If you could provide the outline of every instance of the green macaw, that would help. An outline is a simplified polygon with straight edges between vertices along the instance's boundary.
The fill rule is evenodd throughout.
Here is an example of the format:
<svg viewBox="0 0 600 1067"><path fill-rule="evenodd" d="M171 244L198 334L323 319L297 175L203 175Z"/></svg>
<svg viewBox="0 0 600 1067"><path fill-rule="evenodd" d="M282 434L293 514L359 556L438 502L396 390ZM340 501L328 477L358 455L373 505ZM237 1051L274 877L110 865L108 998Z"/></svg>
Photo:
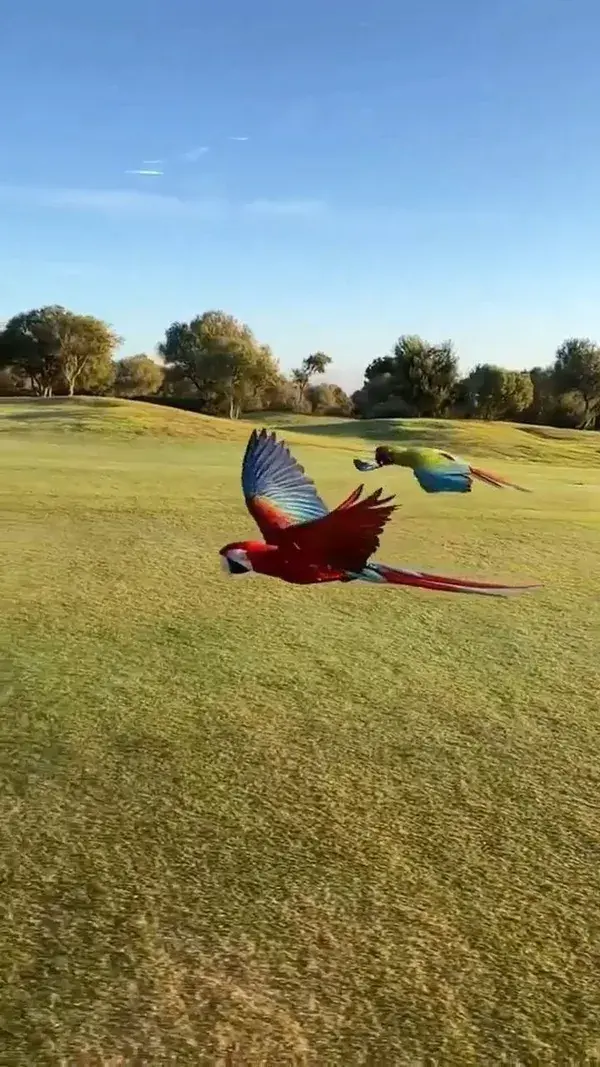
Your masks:
<svg viewBox="0 0 600 1067"><path fill-rule="evenodd" d="M483 469L474 467L449 453L434 448L422 447L396 448L380 445L376 448L374 461L355 459L354 464L357 469L363 472L375 470L383 466L393 465L411 468L422 489L429 493L451 492L466 493L471 491L474 479L496 487L510 487L522 492L531 491Z"/></svg>

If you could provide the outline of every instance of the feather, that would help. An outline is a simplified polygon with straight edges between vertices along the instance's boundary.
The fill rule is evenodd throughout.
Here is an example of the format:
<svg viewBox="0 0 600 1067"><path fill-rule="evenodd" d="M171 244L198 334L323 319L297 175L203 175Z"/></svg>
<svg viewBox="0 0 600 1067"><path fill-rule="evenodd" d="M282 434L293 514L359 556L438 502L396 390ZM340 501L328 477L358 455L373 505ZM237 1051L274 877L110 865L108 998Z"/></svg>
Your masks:
<svg viewBox="0 0 600 1067"><path fill-rule="evenodd" d="M424 491L430 493L450 492L467 493L471 491L472 479L467 466L456 463L452 465L448 464L437 468L418 468L414 470L414 475L419 484Z"/></svg>
<svg viewBox="0 0 600 1067"><path fill-rule="evenodd" d="M470 466L469 469L472 476L478 480L498 488L509 487L521 492L528 493L532 491L488 471Z"/></svg>
<svg viewBox="0 0 600 1067"><path fill-rule="evenodd" d="M381 488L361 500L362 486L340 506L316 521L288 528L280 532L279 543L282 548L292 548L310 558L315 564L349 572L360 572L378 548L380 535L396 507L391 503L393 496L383 497Z"/></svg>
<svg viewBox="0 0 600 1067"><path fill-rule="evenodd" d="M501 597L512 597L542 587L538 584L517 585L513 586L499 583L494 583L455 578L420 571L401 568L394 568L378 563L370 563L363 569L367 572L374 572L387 583L391 584L416 587L436 591L474 594L479 595Z"/></svg>
<svg viewBox="0 0 600 1067"><path fill-rule="evenodd" d="M318 494L313 482L305 473L304 469L291 455L285 443L277 440L275 434L270 434L264 429L259 432L254 430L249 439L242 466L242 487L247 507L267 541L281 530L294 524L310 522L327 515L330 511Z"/></svg>

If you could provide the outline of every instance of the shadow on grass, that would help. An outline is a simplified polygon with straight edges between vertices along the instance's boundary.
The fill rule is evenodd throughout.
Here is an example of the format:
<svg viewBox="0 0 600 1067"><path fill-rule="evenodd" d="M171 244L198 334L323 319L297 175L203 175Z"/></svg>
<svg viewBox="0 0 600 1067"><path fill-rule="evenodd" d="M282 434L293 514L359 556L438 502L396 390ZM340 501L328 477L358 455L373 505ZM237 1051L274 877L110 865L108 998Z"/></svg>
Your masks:
<svg viewBox="0 0 600 1067"><path fill-rule="evenodd" d="M432 445L449 444L453 438L453 433L448 424L441 420L430 422L425 426L420 422L413 425L408 421L378 419L376 420L354 420L344 421L334 420L330 423L313 424L309 423L291 426L284 423L274 428L307 435L357 439L361 438L373 443L384 442L431 443Z"/></svg>
<svg viewBox="0 0 600 1067"><path fill-rule="evenodd" d="M527 425L516 426L519 431L543 440L577 440L580 431L574 429L554 427Z"/></svg>
<svg viewBox="0 0 600 1067"><path fill-rule="evenodd" d="M58 411L55 409L46 409L38 411L28 411L11 413L5 416L6 420L21 422L26 421L55 420L59 416L61 421L68 420L72 421L81 420L83 413L79 410L72 410Z"/></svg>
<svg viewBox="0 0 600 1067"><path fill-rule="evenodd" d="M91 403L79 403L71 401L69 406L64 402L69 398L59 399L51 399L39 398L30 402L31 406L23 410L15 410L4 415L2 420L21 421L62 420L79 421L84 418L102 417L107 408L114 408L118 406L115 402L109 399L103 400L96 400Z"/></svg>

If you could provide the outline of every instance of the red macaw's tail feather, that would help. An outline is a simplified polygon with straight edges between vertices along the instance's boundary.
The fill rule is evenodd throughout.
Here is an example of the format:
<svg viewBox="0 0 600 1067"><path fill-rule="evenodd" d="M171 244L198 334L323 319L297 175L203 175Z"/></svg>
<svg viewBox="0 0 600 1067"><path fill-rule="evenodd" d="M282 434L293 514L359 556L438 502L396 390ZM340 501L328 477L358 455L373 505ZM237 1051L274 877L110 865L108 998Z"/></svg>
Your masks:
<svg viewBox="0 0 600 1067"><path fill-rule="evenodd" d="M495 474L469 465L469 471L473 477L485 483L499 488L506 487L512 488L521 492L531 492L531 490L518 485Z"/></svg>
<svg viewBox="0 0 600 1067"><path fill-rule="evenodd" d="M379 580L387 583L426 589L434 591L477 594L486 596L507 597L519 595L525 592L540 588L540 584L534 584L511 586L497 583L481 582L438 575L425 572L400 568L394 568L378 563L369 563L365 569L364 576L366 580L375 580L373 572L379 576Z"/></svg>

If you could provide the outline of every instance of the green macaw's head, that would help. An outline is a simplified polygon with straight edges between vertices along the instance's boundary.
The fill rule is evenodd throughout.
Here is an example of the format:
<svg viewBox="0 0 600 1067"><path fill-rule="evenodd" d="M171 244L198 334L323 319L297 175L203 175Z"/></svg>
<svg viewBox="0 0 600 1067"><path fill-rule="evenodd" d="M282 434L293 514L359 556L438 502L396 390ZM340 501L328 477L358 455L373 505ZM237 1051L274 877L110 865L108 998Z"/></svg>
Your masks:
<svg viewBox="0 0 600 1067"><path fill-rule="evenodd" d="M395 449L381 445L376 448L375 455L375 460L379 466L395 465L400 466L412 466L412 458L410 450L404 449Z"/></svg>
<svg viewBox="0 0 600 1067"><path fill-rule="evenodd" d="M394 458L391 450L387 446L379 445L375 451L375 459L379 467L380 466L392 465L394 462Z"/></svg>

